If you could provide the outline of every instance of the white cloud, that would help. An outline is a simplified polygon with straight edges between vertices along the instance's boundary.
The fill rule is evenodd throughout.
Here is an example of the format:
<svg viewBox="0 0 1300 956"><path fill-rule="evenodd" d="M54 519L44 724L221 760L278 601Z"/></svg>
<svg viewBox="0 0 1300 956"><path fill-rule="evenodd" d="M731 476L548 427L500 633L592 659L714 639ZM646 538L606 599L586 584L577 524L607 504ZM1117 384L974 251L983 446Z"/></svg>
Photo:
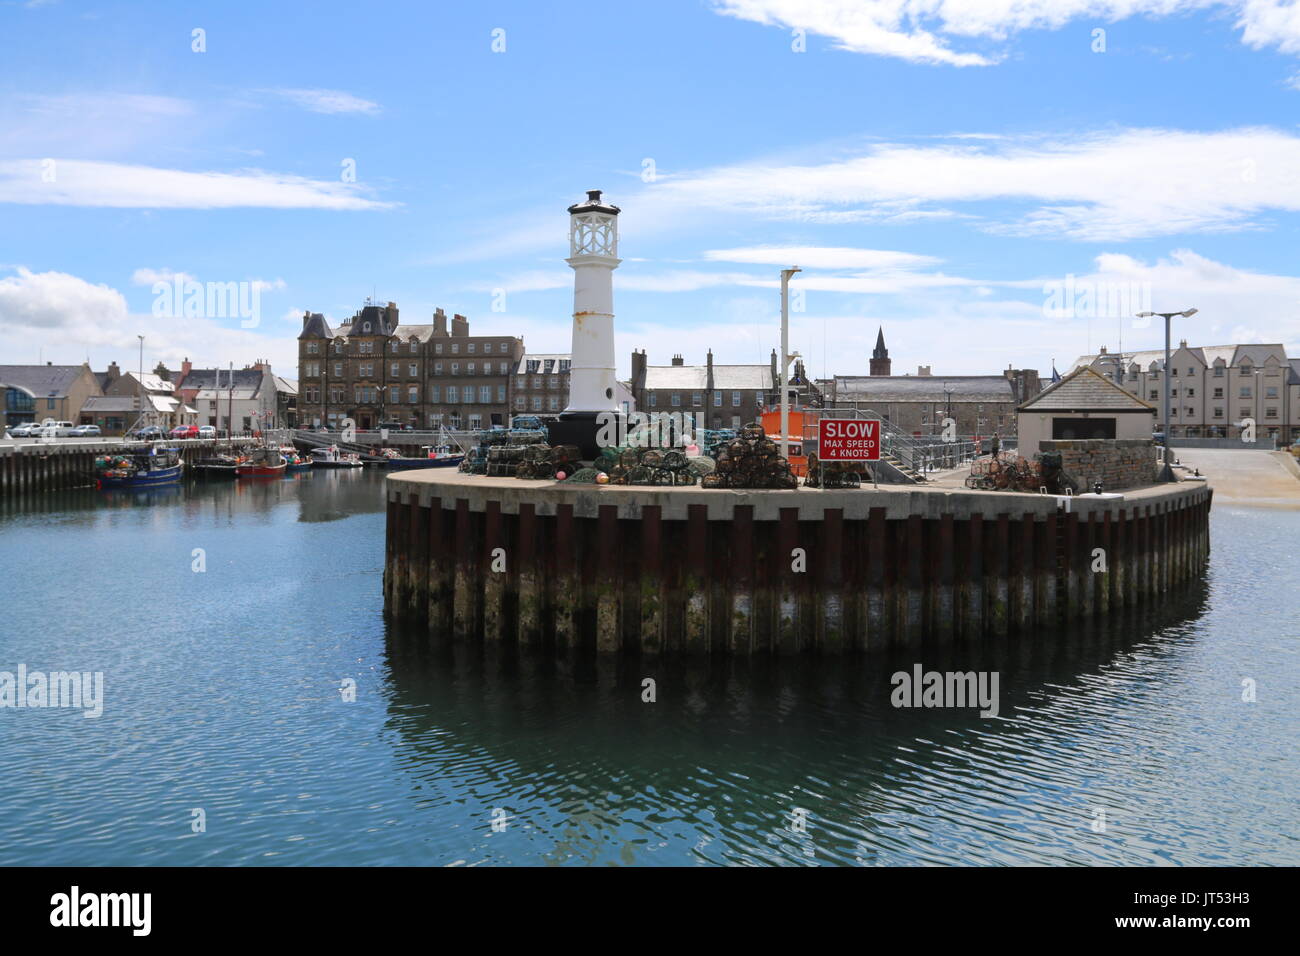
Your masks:
<svg viewBox="0 0 1300 956"><path fill-rule="evenodd" d="M0 340L22 345L33 357L42 348L46 359L56 363L75 364L89 358L93 367L102 368L115 359L125 367L134 367L139 334L145 335L145 365L150 368L160 360L174 367L186 356L202 366L223 365L232 362L239 368L260 357L270 360L277 372L293 377L297 359L296 331L278 338L237 327L238 318L227 324L204 318L177 318L129 312L125 298L115 289L60 272L33 273L20 267L16 275L0 279Z"/></svg>
<svg viewBox="0 0 1300 956"><path fill-rule="evenodd" d="M136 269L132 275L132 281L134 285L151 286L158 282L171 283L179 279L182 283L192 281L196 281L194 276L188 273L175 271L169 268L153 269L148 267Z"/></svg>
<svg viewBox="0 0 1300 956"><path fill-rule="evenodd" d="M350 113L376 114L382 109L378 104L342 91L323 89L293 89L285 88L263 91L285 98L300 107L313 112L329 114Z"/></svg>
<svg viewBox="0 0 1300 956"><path fill-rule="evenodd" d="M844 247L784 246L762 246L712 250L703 253L707 260L780 266L798 266L823 269L865 269L874 271L914 269L936 263L938 259L928 256L896 251Z"/></svg>
<svg viewBox="0 0 1300 956"><path fill-rule="evenodd" d="M1243 43L1254 48L1275 47L1283 53L1300 53L1300 7L1290 0L715 0L714 9L721 14L765 25L804 30L831 39L837 48L857 53L899 58L913 62L965 66L988 66L1003 60L1005 54L996 50L955 49L950 40L985 41L985 47L1006 41L1012 34L1034 29L1056 30L1075 20L1114 22L1137 16L1159 18L1201 10L1222 10L1233 15Z"/></svg>
<svg viewBox="0 0 1300 956"><path fill-rule="evenodd" d="M118 322L127 315L126 301L118 291L106 285L90 283L76 276L58 272L35 273L20 267L16 275L0 279L0 328L11 330L70 330L86 326L98 326Z"/></svg>
<svg viewBox="0 0 1300 956"><path fill-rule="evenodd" d="M0 161L0 202L104 207L209 209L243 207L351 210L391 208L395 204L366 198L360 186L255 170L244 170L232 173L185 171L112 162L63 159L51 160L28 160Z"/></svg>
<svg viewBox="0 0 1300 956"><path fill-rule="evenodd" d="M1257 217L1271 210L1300 211L1300 137L1267 128L1247 128L1208 133L1136 128L1055 140L1036 138L919 146L886 144L872 147L863 154L809 166L750 162L666 178L625 203L630 210L644 203L654 207L649 214L663 222L674 220L664 209L707 208L765 218L829 224L889 220L905 205L922 210L940 204L1001 202L1021 205L978 213L987 229L1014 234L1106 241L1257 226Z"/></svg>

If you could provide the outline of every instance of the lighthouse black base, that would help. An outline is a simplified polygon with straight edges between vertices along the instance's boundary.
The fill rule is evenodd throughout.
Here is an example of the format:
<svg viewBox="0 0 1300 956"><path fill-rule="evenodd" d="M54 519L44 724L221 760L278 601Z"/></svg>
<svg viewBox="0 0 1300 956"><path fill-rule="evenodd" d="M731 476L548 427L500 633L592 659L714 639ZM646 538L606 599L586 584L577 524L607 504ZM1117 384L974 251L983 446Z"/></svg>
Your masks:
<svg viewBox="0 0 1300 956"><path fill-rule="evenodd" d="M550 445L576 445L580 450L580 458L585 461L591 461L598 457L601 451L601 446L598 440L601 431L617 435L623 433L617 426L622 412L608 411L566 411L547 424ZM610 432L611 422L616 429Z"/></svg>

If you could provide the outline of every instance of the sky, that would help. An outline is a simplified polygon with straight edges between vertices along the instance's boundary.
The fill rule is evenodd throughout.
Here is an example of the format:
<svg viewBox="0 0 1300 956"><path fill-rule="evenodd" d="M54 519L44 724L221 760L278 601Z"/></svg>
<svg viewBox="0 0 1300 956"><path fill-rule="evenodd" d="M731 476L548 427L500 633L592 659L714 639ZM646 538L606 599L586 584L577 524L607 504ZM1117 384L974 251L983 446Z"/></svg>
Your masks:
<svg viewBox="0 0 1300 956"><path fill-rule="evenodd" d="M800 266L792 285L791 343L813 375L865 374L877 329L883 326L895 373L990 374L1011 366L1048 372L1102 346L1129 351L1162 346L1163 325L1132 313L1199 309L1175 322L1174 343L1280 342L1300 356L1300 4L1282 0L668 0L652 3L176 3L6 0L0 13L0 364L107 362L146 364L246 365L259 358L293 378L303 310L345 320L371 297L398 303L403 323L427 324L435 307L469 316L472 333L521 335L529 352L568 352L572 303L565 209L594 187L623 209L615 299L619 374L627 376L634 348L663 365L679 352L688 362L763 363L779 342L779 270Z"/></svg>

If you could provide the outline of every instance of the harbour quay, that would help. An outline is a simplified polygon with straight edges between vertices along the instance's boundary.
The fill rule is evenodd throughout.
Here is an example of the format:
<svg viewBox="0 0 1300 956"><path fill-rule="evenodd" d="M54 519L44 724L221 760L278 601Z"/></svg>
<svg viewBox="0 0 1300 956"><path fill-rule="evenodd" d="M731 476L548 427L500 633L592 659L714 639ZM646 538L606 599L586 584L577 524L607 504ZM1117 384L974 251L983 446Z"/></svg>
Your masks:
<svg viewBox="0 0 1300 956"><path fill-rule="evenodd" d="M546 648L558 655L838 654L1019 633L1038 642L1075 623L1173 603L1204 574L1208 562L1211 489L1198 480L1154 485L1115 494L1062 496L899 486L847 489L748 490L596 485L418 470L388 477L384 590L386 614L456 640Z"/></svg>

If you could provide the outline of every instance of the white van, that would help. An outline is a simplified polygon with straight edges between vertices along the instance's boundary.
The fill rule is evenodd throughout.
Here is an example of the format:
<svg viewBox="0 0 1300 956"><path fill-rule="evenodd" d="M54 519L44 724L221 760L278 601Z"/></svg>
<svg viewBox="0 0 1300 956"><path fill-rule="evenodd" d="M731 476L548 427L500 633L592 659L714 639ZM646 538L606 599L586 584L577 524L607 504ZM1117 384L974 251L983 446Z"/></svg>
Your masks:
<svg viewBox="0 0 1300 956"><path fill-rule="evenodd" d="M69 421L56 421L48 419L43 422L39 432L39 436L44 438L59 437L66 437L70 436L74 427L73 423Z"/></svg>

